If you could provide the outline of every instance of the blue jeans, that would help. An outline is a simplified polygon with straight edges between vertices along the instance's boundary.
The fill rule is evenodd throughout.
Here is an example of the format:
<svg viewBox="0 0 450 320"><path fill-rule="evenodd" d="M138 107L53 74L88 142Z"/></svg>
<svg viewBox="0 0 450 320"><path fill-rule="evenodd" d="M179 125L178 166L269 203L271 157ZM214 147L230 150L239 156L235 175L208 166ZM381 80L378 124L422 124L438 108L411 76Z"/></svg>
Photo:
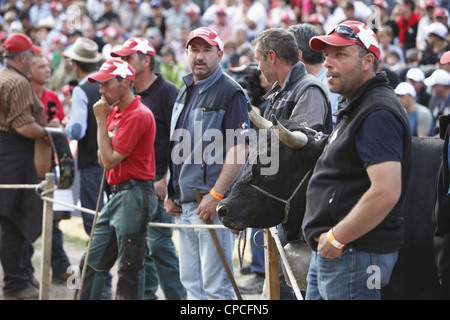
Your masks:
<svg viewBox="0 0 450 320"><path fill-rule="evenodd" d="M309 270L307 277L308 285L306 295L306 300L379 300L381 297L380 289L388 284L393 268L397 260L398 252L386 254L377 254L360 251L351 248L344 251L340 257L336 259L327 259L320 256L317 251L313 251Z"/></svg>
<svg viewBox="0 0 450 320"><path fill-rule="evenodd" d="M235 295L234 290L215 246L209 230L205 229L179 228L179 247L180 275L181 281L188 293L187 300L235 300ZM228 229L212 229L215 231L229 265L232 269L232 255L234 248L234 236ZM196 214L197 203L191 202L182 204L182 213L174 219L177 224L205 224ZM217 214L212 224L219 224Z"/></svg>

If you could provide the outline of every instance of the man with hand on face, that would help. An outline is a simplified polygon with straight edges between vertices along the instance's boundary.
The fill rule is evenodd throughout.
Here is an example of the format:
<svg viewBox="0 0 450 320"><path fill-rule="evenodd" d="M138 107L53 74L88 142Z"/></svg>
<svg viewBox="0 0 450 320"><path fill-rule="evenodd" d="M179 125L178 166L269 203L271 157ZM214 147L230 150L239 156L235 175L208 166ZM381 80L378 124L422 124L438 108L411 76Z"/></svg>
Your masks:
<svg viewBox="0 0 450 320"><path fill-rule="evenodd" d="M178 92L177 87L166 79L160 74L154 72L156 51L149 41L140 37L133 37L124 42L120 49L111 52L111 56L118 57L127 62L136 70L133 91L141 97L142 103L152 110L156 123L155 149L156 171L154 187L158 201L158 207L154 215L150 217L150 222L173 223L173 218L164 209L164 203L167 187L166 179L168 170L168 159L170 135L170 122L172 111ZM171 228L157 227L149 227L147 240L150 253L146 255L146 291L145 298L150 300L157 299L155 294L159 283L166 299L171 300L183 300L186 296L186 292L179 279L179 261L172 238L173 232Z"/></svg>
<svg viewBox="0 0 450 320"><path fill-rule="evenodd" d="M110 59L104 63L98 72L88 77L88 81L100 83L101 98L94 106L94 112L97 123L98 155L100 165L106 170L107 181L111 186L112 196L99 214L92 242L81 299L100 299L108 273L117 259L119 263L118 270L117 299L130 299L139 300L144 298L145 276L144 262L147 246L146 239L148 218L156 208L156 198L153 185L155 174L155 164L154 143L156 128L154 117L152 113L131 90L131 85L135 77L135 70L126 62L119 59ZM81 271L85 260L84 254L81 264Z"/></svg>
<svg viewBox="0 0 450 320"><path fill-rule="evenodd" d="M186 52L192 72L183 78L186 85L180 90L174 107L171 126L171 156L169 160L170 178L168 185L168 197L165 201L165 208L169 214L176 217L175 222L179 224L201 224L208 222L219 224L216 214L216 208L220 200L227 195L233 183L239 176L244 164L248 150L248 129L250 124L246 104L247 100L241 86L229 76L223 72L220 63L223 53L223 43L215 31L205 26L191 31L186 44ZM234 292L208 229L179 229L180 272L181 280L188 293L188 299L216 299L227 300L234 299ZM234 236L229 230L217 229L216 233L228 262L231 266L234 241ZM198 189L202 198L199 205L193 191L194 187ZM233 132L233 137L228 138L226 133ZM202 136L196 139L200 128ZM216 146L212 152L210 143Z"/></svg>

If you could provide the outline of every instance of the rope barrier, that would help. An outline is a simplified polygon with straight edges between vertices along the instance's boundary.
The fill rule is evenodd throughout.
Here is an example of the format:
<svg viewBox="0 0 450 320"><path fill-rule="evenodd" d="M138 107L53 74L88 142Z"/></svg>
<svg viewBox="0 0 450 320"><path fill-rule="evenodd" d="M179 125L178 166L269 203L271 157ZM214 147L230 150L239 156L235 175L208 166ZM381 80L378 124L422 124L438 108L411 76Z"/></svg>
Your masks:
<svg viewBox="0 0 450 320"><path fill-rule="evenodd" d="M0 189L34 189L41 186L40 184L17 184L13 185L9 184L2 184L4 185L0 185Z"/></svg>
<svg viewBox="0 0 450 320"><path fill-rule="evenodd" d="M54 203L87 213L95 214L96 211L88 209L78 206L46 196L46 194L53 193L58 187L53 187L45 190L46 185L45 182L38 184L6 184L0 185L0 189L45 189L38 196L44 201ZM284 249L280 241L276 227L269 228L271 234L276 244L277 250L279 253L287 274L290 280L297 298L302 301L303 299L299 289L291 268L285 254ZM149 222L148 225L152 227L161 227L177 229L184 228L213 229L228 229L222 225L213 225L209 224L201 225L193 225L181 224L165 223Z"/></svg>

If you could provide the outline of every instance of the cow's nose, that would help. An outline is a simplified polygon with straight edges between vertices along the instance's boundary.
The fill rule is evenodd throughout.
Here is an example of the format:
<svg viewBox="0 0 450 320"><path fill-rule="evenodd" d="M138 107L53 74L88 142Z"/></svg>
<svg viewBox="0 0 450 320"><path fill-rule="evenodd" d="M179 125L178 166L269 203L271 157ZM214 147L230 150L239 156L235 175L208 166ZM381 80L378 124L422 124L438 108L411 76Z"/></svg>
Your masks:
<svg viewBox="0 0 450 320"><path fill-rule="evenodd" d="M223 204L219 204L216 209L216 212L220 218L222 218L226 216L227 214L227 209L225 205Z"/></svg>

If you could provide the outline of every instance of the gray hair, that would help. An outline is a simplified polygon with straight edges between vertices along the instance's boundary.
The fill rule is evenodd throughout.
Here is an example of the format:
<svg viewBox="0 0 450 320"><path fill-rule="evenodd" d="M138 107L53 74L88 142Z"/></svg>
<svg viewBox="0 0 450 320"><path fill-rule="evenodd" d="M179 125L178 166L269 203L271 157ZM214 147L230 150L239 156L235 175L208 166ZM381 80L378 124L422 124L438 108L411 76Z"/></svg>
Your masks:
<svg viewBox="0 0 450 320"><path fill-rule="evenodd" d="M274 51L277 55L279 57L286 62L291 65L295 64L299 61L298 46L293 34L284 29L280 28L271 28L263 31L252 41L252 45L258 45L258 49L260 53L265 59L267 55L270 50Z"/></svg>

